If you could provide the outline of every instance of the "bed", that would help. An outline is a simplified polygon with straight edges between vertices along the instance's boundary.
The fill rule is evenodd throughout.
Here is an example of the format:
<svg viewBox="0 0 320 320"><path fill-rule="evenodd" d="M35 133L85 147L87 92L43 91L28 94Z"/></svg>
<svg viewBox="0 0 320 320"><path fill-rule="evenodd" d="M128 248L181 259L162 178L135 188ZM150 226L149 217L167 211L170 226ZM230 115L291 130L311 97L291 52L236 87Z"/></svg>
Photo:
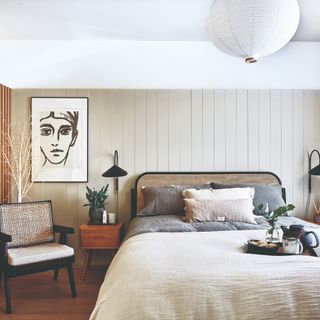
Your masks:
<svg viewBox="0 0 320 320"><path fill-rule="evenodd" d="M253 184L261 184L281 187L281 180L274 173L264 172L230 173L146 173L137 178L132 195L132 220L126 238L111 264L101 287L96 304L91 316L90 320L115 319L130 319L134 320L149 319L320 319L320 261L318 257L308 256L265 256L246 253L246 242L250 239L264 239L268 225L262 217L257 217L257 224L229 222L213 222L185 223L182 217L174 214L139 217L135 214L145 207L143 188L176 185L205 184L212 181L224 184L246 183ZM294 217L281 217L279 224L289 225L299 223L318 232L318 227ZM281 193L285 200L285 189Z"/></svg>

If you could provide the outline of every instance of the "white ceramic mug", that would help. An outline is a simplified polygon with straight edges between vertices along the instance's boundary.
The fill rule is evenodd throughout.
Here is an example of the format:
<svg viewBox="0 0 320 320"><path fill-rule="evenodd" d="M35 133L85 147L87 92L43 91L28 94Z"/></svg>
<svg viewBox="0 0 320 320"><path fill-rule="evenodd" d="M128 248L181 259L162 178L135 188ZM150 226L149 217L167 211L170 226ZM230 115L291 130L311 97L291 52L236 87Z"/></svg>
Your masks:
<svg viewBox="0 0 320 320"><path fill-rule="evenodd" d="M303 251L303 246L301 242L296 238L284 238L282 242L282 247L283 253L290 254L301 254Z"/></svg>
<svg viewBox="0 0 320 320"><path fill-rule="evenodd" d="M111 224L115 224L116 222L116 213L108 213L108 223Z"/></svg>

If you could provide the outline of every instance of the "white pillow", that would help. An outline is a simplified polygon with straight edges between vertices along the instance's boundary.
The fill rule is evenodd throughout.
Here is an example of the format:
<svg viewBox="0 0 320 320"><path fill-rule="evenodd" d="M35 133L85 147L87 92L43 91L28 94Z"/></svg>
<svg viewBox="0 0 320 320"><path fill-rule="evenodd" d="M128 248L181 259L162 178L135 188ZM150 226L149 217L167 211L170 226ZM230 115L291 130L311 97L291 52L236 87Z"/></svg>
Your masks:
<svg viewBox="0 0 320 320"><path fill-rule="evenodd" d="M257 224L254 218L253 209L252 198L248 198L244 199L218 200L212 199L206 200L184 199L185 204L186 222L191 222L198 221L202 222L207 221L216 221L225 222L223 221L243 222L253 224Z"/></svg>
<svg viewBox="0 0 320 320"><path fill-rule="evenodd" d="M217 200L226 200L254 198L254 195L255 189L251 187L247 187L243 188L237 188L215 189L202 189L198 190L194 189L187 189L182 192L182 194L185 199L204 200L214 199Z"/></svg>

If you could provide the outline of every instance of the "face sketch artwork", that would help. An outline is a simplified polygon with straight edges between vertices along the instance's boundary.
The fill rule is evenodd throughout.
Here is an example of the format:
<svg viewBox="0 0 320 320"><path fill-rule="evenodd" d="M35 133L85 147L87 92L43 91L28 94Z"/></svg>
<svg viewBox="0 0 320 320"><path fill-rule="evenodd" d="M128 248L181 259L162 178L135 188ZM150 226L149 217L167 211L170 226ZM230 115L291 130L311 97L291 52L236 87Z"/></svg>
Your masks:
<svg viewBox="0 0 320 320"><path fill-rule="evenodd" d="M54 165L60 165L64 166L68 158L70 148L74 146L77 140L78 134L77 126L78 124L79 112L72 112L60 113L51 111L48 115L40 118L40 147L41 151L45 158L43 166L48 162Z"/></svg>

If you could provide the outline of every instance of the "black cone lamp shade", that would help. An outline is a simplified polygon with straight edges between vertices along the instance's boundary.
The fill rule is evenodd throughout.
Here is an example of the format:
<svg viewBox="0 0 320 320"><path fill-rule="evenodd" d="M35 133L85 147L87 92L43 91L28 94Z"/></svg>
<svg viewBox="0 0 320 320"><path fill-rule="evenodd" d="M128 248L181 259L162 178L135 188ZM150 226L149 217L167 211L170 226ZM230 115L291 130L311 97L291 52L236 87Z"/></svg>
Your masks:
<svg viewBox="0 0 320 320"><path fill-rule="evenodd" d="M319 176L320 174L320 165L315 166L317 167L312 168L309 172L310 175L314 175Z"/></svg>
<svg viewBox="0 0 320 320"><path fill-rule="evenodd" d="M310 154L308 160L308 197L306 206L305 215L306 216L308 215L311 197L312 186L311 185L311 177L312 175L316 176L320 176L320 152L317 150L313 150ZM315 152L318 156L319 164L316 166L312 168L311 167L312 157Z"/></svg>
<svg viewBox="0 0 320 320"><path fill-rule="evenodd" d="M113 165L112 167L107 170L107 171L102 174L103 177L120 177L125 176L127 175L127 171L123 170L123 169L116 165Z"/></svg>
<svg viewBox="0 0 320 320"><path fill-rule="evenodd" d="M117 149L114 154L114 165L111 167L101 175L104 177L119 177L126 176L128 172L118 166L118 154Z"/></svg>
<svg viewBox="0 0 320 320"><path fill-rule="evenodd" d="M126 176L128 172L118 166L118 154L117 150L115 150L114 155L114 165L102 174L103 177L108 177L115 178L115 189L117 201L116 206L116 211L118 214L118 193L119 187L118 178L121 177Z"/></svg>

